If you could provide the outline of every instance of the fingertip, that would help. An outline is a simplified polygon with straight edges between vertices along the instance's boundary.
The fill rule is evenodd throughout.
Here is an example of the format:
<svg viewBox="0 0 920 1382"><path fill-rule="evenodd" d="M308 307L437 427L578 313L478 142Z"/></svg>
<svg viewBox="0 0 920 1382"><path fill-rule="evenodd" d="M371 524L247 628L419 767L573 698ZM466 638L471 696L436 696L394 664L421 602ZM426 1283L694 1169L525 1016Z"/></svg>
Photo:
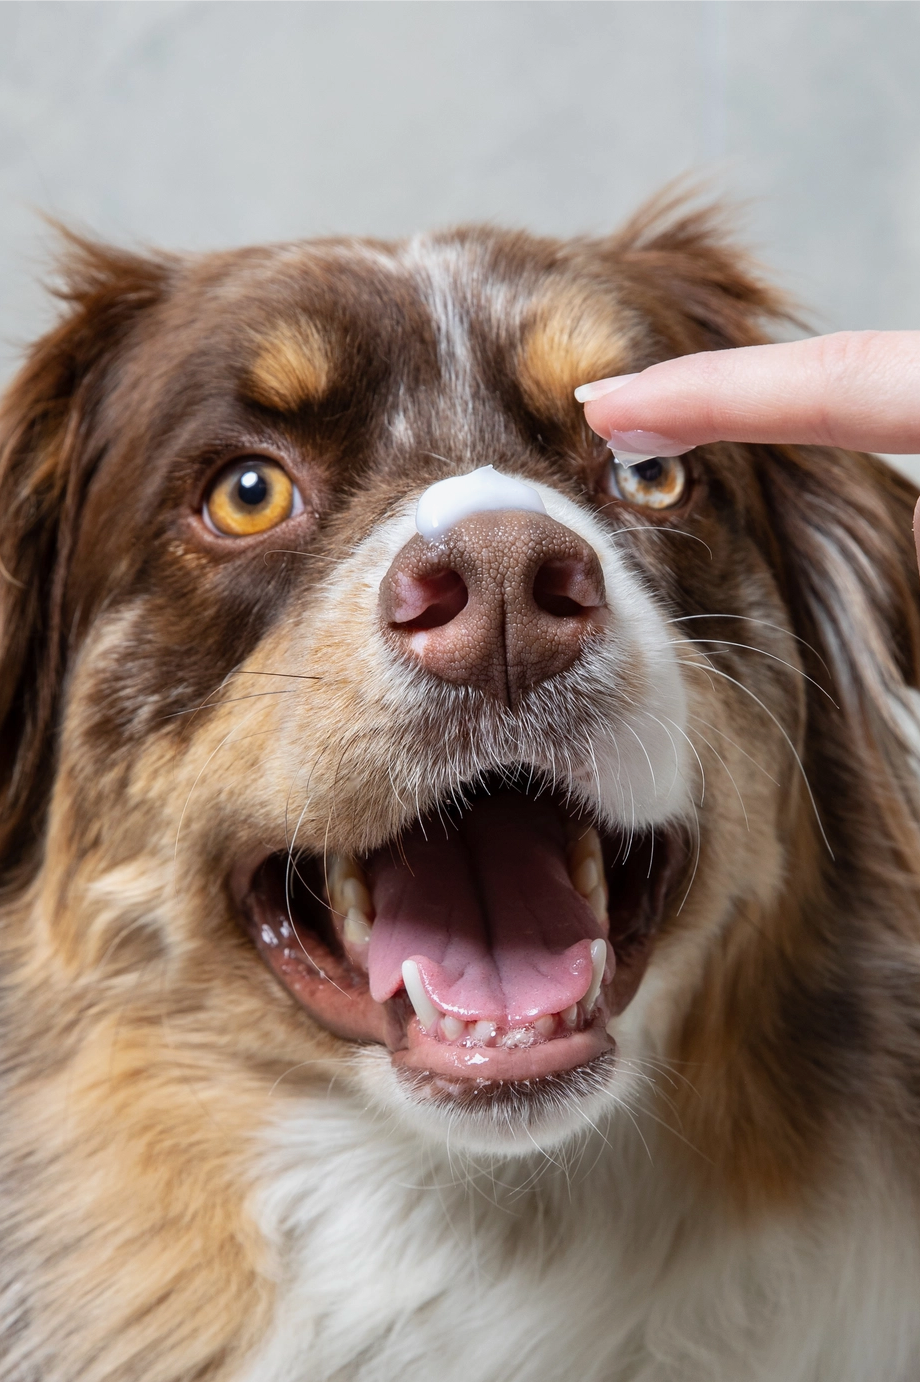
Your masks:
<svg viewBox="0 0 920 1382"><path fill-rule="evenodd" d="M621 387L637 377L637 372L592 381L579 386L574 390L574 396L579 403L587 403L603 397Z"/></svg>

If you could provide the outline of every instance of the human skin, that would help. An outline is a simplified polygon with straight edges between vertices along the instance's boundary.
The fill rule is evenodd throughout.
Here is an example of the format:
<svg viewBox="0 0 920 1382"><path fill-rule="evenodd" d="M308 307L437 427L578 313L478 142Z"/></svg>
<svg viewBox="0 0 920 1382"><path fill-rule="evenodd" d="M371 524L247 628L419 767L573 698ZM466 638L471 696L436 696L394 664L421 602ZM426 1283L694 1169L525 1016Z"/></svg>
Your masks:
<svg viewBox="0 0 920 1382"><path fill-rule="evenodd" d="M637 374L587 384L576 391L589 425L618 452L672 455L718 440L765 443L826 445L894 454L920 452L920 331L840 332L790 343L762 345L688 355L658 363Z"/></svg>

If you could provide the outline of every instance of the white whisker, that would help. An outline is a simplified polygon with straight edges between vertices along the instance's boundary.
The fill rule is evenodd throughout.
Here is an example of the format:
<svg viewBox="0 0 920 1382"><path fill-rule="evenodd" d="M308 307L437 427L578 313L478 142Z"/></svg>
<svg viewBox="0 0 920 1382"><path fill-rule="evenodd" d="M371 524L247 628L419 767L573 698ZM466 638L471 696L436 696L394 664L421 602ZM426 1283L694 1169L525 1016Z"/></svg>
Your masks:
<svg viewBox="0 0 920 1382"><path fill-rule="evenodd" d="M708 671L720 676L735 685L753 699L769 717L780 732L792 753L802 777L821 836L831 858L835 857L828 840L820 817L814 795L800 756L791 738L776 716L762 700L735 678L709 664ZM699 670L698 664L690 662L680 662L680 665Z"/></svg>
<svg viewBox="0 0 920 1382"><path fill-rule="evenodd" d="M758 653L779 663L809 682L839 710L839 706L830 693L802 669L795 666L779 656L757 646L743 643L717 639L701 639L693 638L693 644L698 647L703 644L709 644L744 649ZM686 647L686 640L674 640L673 646Z"/></svg>

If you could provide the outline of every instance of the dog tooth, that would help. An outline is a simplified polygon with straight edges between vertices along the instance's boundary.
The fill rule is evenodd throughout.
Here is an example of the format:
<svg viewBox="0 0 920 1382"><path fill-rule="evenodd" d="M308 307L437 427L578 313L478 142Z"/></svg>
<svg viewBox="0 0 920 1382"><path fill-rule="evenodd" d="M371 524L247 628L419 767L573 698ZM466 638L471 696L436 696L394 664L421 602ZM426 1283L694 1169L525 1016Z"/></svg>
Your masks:
<svg viewBox="0 0 920 1382"><path fill-rule="evenodd" d="M463 1021L451 1015L447 1015L441 1019L441 1030L445 1038L449 1041L456 1041L466 1033L467 1028L467 1024Z"/></svg>
<svg viewBox="0 0 920 1382"><path fill-rule="evenodd" d="M595 916L598 921L606 921L608 916L607 907L607 900L604 887L599 884L590 894L586 899Z"/></svg>
<svg viewBox="0 0 920 1382"><path fill-rule="evenodd" d="M352 855L330 856L327 865L327 888L331 907L344 916L352 905L357 906L369 915L372 910L368 893L366 907L363 898L358 901L362 894L355 892L351 882L366 890L366 877L361 866Z"/></svg>
<svg viewBox="0 0 920 1382"><path fill-rule="evenodd" d="M585 859L592 857L602 864L602 850L600 838L596 829L590 826L586 829L582 826L579 831L570 842L568 849L570 865L573 869Z"/></svg>
<svg viewBox="0 0 920 1382"><path fill-rule="evenodd" d="M575 888L583 897L588 898L600 886L601 874L596 858L591 854L580 862L573 870L571 876Z"/></svg>
<svg viewBox="0 0 920 1382"><path fill-rule="evenodd" d="M548 1014L540 1017L534 1022L534 1026L539 1035L548 1038L552 1036L556 1028L557 1019L555 1014Z"/></svg>
<svg viewBox="0 0 920 1382"><path fill-rule="evenodd" d="M607 962L607 946L605 940L597 939L591 943L592 964L593 968L591 985L582 1001L586 1015L590 1015L598 998Z"/></svg>
<svg viewBox="0 0 920 1382"><path fill-rule="evenodd" d="M365 914L359 909L353 907L348 910L343 927L343 939L346 944L355 948L366 946L370 942L372 929Z"/></svg>
<svg viewBox="0 0 920 1382"><path fill-rule="evenodd" d="M561 1012L560 1016L565 1025L569 1027L574 1027L578 1019L578 1005L574 1004Z"/></svg>
<svg viewBox="0 0 920 1382"><path fill-rule="evenodd" d="M494 1039L496 1035L496 1027L493 1022L486 1020L479 1020L471 1027L471 1037L475 1042L485 1043Z"/></svg>
<svg viewBox="0 0 920 1382"><path fill-rule="evenodd" d="M417 963L412 960L405 960L402 965L402 975L407 995L421 1025L426 1032L433 1031L441 1015L429 997L423 985Z"/></svg>
<svg viewBox="0 0 920 1382"><path fill-rule="evenodd" d="M337 885L349 877L356 877L363 880L363 871L354 856L348 855L329 855L327 862L327 876L329 880Z"/></svg>
<svg viewBox="0 0 920 1382"><path fill-rule="evenodd" d="M349 876L341 884L338 890L339 897L346 911L356 909L369 919L373 913L373 906L370 894L364 883L355 876Z"/></svg>

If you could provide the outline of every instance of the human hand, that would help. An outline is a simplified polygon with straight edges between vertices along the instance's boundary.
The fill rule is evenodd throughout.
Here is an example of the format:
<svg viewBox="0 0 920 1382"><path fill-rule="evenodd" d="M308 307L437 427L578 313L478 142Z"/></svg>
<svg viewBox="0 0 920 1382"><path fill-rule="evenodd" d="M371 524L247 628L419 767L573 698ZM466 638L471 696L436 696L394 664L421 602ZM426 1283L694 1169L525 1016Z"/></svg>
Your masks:
<svg viewBox="0 0 920 1382"><path fill-rule="evenodd" d="M575 394L585 404L586 421L624 461L631 455L677 455L699 445L720 440L769 443L828 445L898 454L920 452L920 331L840 332L787 344L772 344L693 354L657 363L638 374L582 385Z"/></svg>

